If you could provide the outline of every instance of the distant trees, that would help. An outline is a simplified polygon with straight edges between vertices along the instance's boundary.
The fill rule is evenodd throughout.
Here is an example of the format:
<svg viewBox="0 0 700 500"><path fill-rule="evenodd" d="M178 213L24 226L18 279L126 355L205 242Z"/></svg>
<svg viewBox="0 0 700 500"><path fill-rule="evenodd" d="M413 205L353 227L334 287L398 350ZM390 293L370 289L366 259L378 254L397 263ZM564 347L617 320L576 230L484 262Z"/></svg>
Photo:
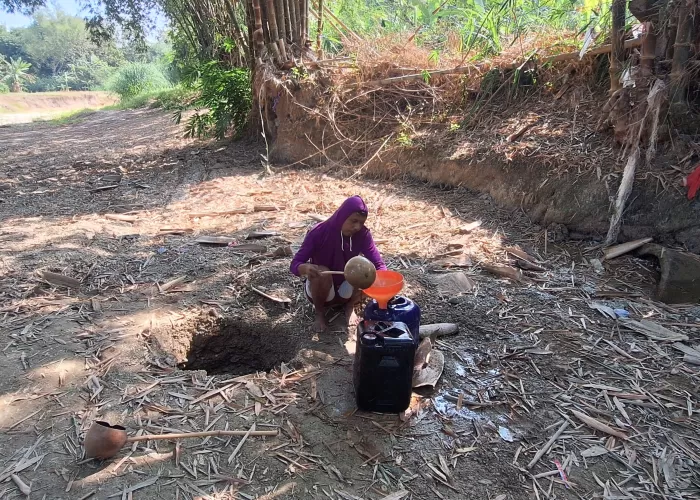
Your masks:
<svg viewBox="0 0 700 500"><path fill-rule="evenodd" d="M75 90L101 89L112 74L120 67L132 62L154 63L163 61L170 47L165 41L145 45L123 40L118 37L102 40L98 43L94 40L83 19L67 14L59 9L41 9L32 14L33 22L28 26L9 30L0 25L0 55L4 56L7 66L11 60L20 61L30 66L14 67L13 72L21 74L14 81L15 88L24 88L31 91ZM18 9L18 1L9 6L7 0L0 0L0 7Z"/></svg>

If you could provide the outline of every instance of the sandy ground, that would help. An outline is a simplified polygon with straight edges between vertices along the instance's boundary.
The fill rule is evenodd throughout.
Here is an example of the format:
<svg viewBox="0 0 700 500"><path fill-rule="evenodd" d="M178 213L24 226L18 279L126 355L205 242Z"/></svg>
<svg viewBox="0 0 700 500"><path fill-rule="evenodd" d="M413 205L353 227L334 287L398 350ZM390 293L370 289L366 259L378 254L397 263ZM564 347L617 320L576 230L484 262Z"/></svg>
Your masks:
<svg viewBox="0 0 700 500"><path fill-rule="evenodd" d="M21 498L20 487L32 489L29 498L325 498L342 499L699 498L698 366L682 363L683 351L700 342L698 307L672 307L652 301L654 263L623 257L596 273L590 263L599 249L560 243L518 213L501 211L489 198L463 190L444 191L420 185L380 183L336 171L299 171L276 166L274 176L261 176L259 145L186 141L167 115L154 111L99 112L64 127L38 124L0 128L0 430L0 498ZM352 384L353 335L334 317L332 332L317 337L310 331L311 314L299 280L288 274L289 255L318 216L329 216L345 196L361 193L373 211L368 222L389 265L406 275L406 294L422 306L424 322L456 322L460 333L438 339L436 347L446 356L445 371L435 390L417 389L410 410L402 416L356 412ZM106 461L84 460L83 438L95 419L123 424L131 435L210 430L277 431L274 437L218 437L133 443ZM512 264L516 246L543 270L525 272L517 282L488 272L489 266ZM451 272L464 272L472 286L459 290L440 281ZM181 369L197 355L217 363L207 372ZM234 246L199 244L198 237L225 236ZM245 241L251 232L271 231L261 240ZM638 323L615 319L615 309Z"/></svg>
<svg viewBox="0 0 700 500"><path fill-rule="evenodd" d="M106 92L85 92L60 92L0 94L0 126L14 124L30 123L34 121L49 120L60 116L68 112L86 109L98 109L115 103L117 99L116 95Z"/></svg>

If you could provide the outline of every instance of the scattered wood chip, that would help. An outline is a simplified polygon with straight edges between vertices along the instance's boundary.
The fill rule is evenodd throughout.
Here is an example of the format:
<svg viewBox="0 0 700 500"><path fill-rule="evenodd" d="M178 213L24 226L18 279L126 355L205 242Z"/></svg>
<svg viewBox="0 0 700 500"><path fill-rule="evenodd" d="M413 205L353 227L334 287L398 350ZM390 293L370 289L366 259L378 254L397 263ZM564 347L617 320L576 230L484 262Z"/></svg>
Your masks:
<svg viewBox="0 0 700 500"><path fill-rule="evenodd" d="M523 275L521 270L510 266L500 265L482 264L482 268L487 271L498 276L508 278L520 282L523 280Z"/></svg>
<svg viewBox="0 0 700 500"><path fill-rule="evenodd" d="M611 319L616 319L617 315L615 314L614 309L610 307L600 303L592 302L588 304L590 308L596 310L602 314L602 315Z"/></svg>
<svg viewBox="0 0 700 500"><path fill-rule="evenodd" d="M539 265L523 259L516 259L515 264L518 268L531 271L538 272L545 272L547 269Z"/></svg>
<svg viewBox="0 0 700 500"><path fill-rule="evenodd" d="M162 285L158 285L158 287L161 293L164 293L177 286L178 285L182 284L187 278L187 276L182 276L171 280L167 282Z"/></svg>
<svg viewBox="0 0 700 500"><path fill-rule="evenodd" d="M440 295L446 296L451 298L462 294L471 292L474 288L474 283L464 272L454 272L435 276L432 281L437 285L437 290Z"/></svg>
<svg viewBox="0 0 700 500"><path fill-rule="evenodd" d="M254 205L253 210L254 212L273 211L278 211L281 209L275 205L264 205L260 204L262 205Z"/></svg>
<svg viewBox="0 0 700 500"><path fill-rule="evenodd" d="M252 396L256 398L260 398L261 399L265 397L263 391L252 381L248 381L245 386Z"/></svg>
<svg viewBox="0 0 700 500"><path fill-rule="evenodd" d="M508 247L504 250L509 254L514 257L522 260L527 261L533 264L538 264L539 262L533 257L521 249L517 247Z"/></svg>
<svg viewBox="0 0 700 500"><path fill-rule="evenodd" d="M94 297L91 297L90 300L92 311L98 313L102 311L101 305L98 299Z"/></svg>
<svg viewBox="0 0 700 500"><path fill-rule="evenodd" d="M298 483L292 482L283 485L272 492L258 497L254 500L273 500L293 491Z"/></svg>
<svg viewBox="0 0 700 500"><path fill-rule="evenodd" d="M536 120L532 122L524 125L508 136L506 139L509 142L514 142L521 138L527 130L528 130L538 122Z"/></svg>
<svg viewBox="0 0 700 500"><path fill-rule="evenodd" d="M467 268L472 266L473 262L470 257L470 256L459 251L457 255L439 256L436 264L446 268L456 267L459 268Z"/></svg>
<svg viewBox="0 0 700 500"><path fill-rule="evenodd" d="M405 490L402 490L395 492L388 495L382 498L381 500L400 500L404 498L409 495L409 491Z"/></svg>
<svg viewBox="0 0 700 500"><path fill-rule="evenodd" d="M201 244L218 245L227 246L235 240L233 237L225 236L200 236L194 241Z"/></svg>
<svg viewBox="0 0 700 500"><path fill-rule="evenodd" d="M458 232L461 234L467 234L478 228L482 225L482 221L474 221L459 228Z"/></svg>
<svg viewBox="0 0 700 500"><path fill-rule="evenodd" d="M607 424L603 423L596 419L576 410L571 410L575 417L585 424L592 428L613 436L617 437L623 440L627 440L628 436L624 433L611 427Z"/></svg>
<svg viewBox="0 0 700 500"><path fill-rule="evenodd" d="M31 489L27 484L23 482L21 478L15 474L12 474L10 477L22 494L28 497L31 493Z"/></svg>
<svg viewBox="0 0 700 500"><path fill-rule="evenodd" d="M245 208L236 209L225 211L201 212L196 212L188 213L186 217L193 218L214 217L218 217L231 215L244 214L249 211Z"/></svg>
<svg viewBox="0 0 700 500"><path fill-rule="evenodd" d="M118 214L106 214L103 216L107 219L112 220L132 223L138 221L139 219L138 215Z"/></svg>
<svg viewBox="0 0 700 500"><path fill-rule="evenodd" d="M159 236L166 235L180 235L189 233L193 232L193 229L189 228L160 228L158 234Z"/></svg>
<svg viewBox="0 0 700 500"><path fill-rule="evenodd" d="M570 424L568 420L565 420L561 426L558 429L550 438L547 442L535 455L531 461L527 464L527 469L531 469L541 458L544 454L548 452L551 447L563 433L567 429Z"/></svg>
<svg viewBox="0 0 700 500"><path fill-rule="evenodd" d="M40 277L49 283L55 286L63 287L72 288L76 289L80 287L80 281L76 279L60 274L54 273L47 271L40 271L39 273Z"/></svg>
<svg viewBox="0 0 700 500"><path fill-rule="evenodd" d="M292 246L287 245L276 248L271 255L273 258L288 257L292 256L293 255L293 251L291 247Z"/></svg>
<svg viewBox="0 0 700 500"><path fill-rule="evenodd" d="M684 334L672 331L652 321L644 319L637 321L636 320L622 319L621 324L627 328L649 337L650 339L664 342L669 341L675 342L688 340L688 336Z"/></svg>
<svg viewBox="0 0 700 500"><path fill-rule="evenodd" d="M628 242L616 245L609 247L604 250L604 259L609 260L618 257L639 248L650 242L654 239L649 237Z"/></svg>
<svg viewBox="0 0 700 500"><path fill-rule="evenodd" d="M433 341L437 337L456 334L459 332L459 328L457 324L453 323L435 323L437 324L420 325L419 335L421 339L430 337Z"/></svg>
<svg viewBox="0 0 700 500"><path fill-rule="evenodd" d="M114 189L120 186L118 185L120 184L109 184L111 185L100 186L90 189L91 192L97 192Z"/></svg>
<svg viewBox="0 0 700 500"><path fill-rule="evenodd" d="M255 287L251 286L251 289L258 294L272 301L286 305L291 304L291 299L287 297L280 297L271 295L264 292L260 290Z"/></svg>
<svg viewBox="0 0 700 500"><path fill-rule="evenodd" d="M253 231L248 234L246 238L247 240L258 239L268 238L270 237L279 236L281 233L274 231Z"/></svg>
<svg viewBox="0 0 700 500"><path fill-rule="evenodd" d="M230 249L235 251L248 252L263 253L267 252L267 247L263 245L250 243L234 245L229 245Z"/></svg>
<svg viewBox="0 0 700 500"><path fill-rule="evenodd" d="M610 452L607 449L601 446L592 446L581 452L581 456L585 458L590 458L604 455Z"/></svg>

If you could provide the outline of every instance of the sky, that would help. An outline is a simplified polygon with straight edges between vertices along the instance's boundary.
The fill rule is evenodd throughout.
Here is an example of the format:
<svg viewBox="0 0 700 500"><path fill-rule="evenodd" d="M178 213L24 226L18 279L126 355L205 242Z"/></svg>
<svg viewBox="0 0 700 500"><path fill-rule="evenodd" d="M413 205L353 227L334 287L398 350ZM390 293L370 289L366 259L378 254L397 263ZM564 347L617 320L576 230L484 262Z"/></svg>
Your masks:
<svg viewBox="0 0 700 500"><path fill-rule="evenodd" d="M31 17L20 15L22 14L10 14L0 10L0 24L4 25L8 28L24 27L29 25L32 21ZM47 2L47 5L60 7L60 9L68 14L75 15L81 17L85 16L76 0L55 0Z"/></svg>
<svg viewBox="0 0 700 500"><path fill-rule="evenodd" d="M68 14L80 17L85 17L86 13L81 8L77 0L47 0L48 7L58 8ZM0 25L5 25L8 29L28 26L32 21L31 17L18 14L10 14L0 10ZM165 19L160 15L156 18L157 27L157 31L161 31L165 26ZM158 35L152 32L148 37L149 39Z"/></svg>

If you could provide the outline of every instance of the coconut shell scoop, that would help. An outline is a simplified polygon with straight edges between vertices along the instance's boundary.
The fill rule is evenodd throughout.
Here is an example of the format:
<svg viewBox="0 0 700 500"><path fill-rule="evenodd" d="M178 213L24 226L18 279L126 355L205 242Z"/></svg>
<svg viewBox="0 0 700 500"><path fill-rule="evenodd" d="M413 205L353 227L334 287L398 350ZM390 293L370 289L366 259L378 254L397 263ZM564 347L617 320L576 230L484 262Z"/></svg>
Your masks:
<svg viewBox="0 0 700 500"><path fill-rule="evenodd" d="M372 286L376 279L376 269L373 263L364 257L357 256L352 258L347 262L343 271L325 271L320 274L331 274L344 275L347 282L355 288L360 289L365 289Z"/></svg>

